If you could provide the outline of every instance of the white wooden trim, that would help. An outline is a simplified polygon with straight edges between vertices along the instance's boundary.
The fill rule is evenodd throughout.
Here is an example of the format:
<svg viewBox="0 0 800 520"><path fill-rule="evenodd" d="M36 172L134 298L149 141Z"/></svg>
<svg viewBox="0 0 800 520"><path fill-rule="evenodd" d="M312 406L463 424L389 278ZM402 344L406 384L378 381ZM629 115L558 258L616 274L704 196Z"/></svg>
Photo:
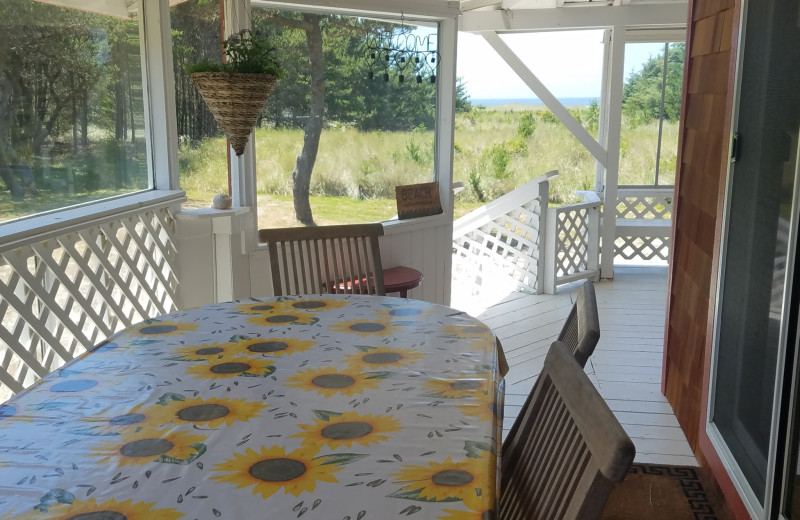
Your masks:
<svg viewBox="0 0 800 520"><path fill-rule="evenodd" d="M411 16L427 17L432 19L455 18L460 14L459 1L445 1L433 2L426 0L404 0L400 2L387 2L383 0L295 0L288 2L257 0L251 0L252 6L280 9L287 9L309 11L313 10L324 11L336 11L342 13L381 15L394 15L404 13L406 17Z"/></svg>
<svg viewBox="0 0 800 520"><path fill-rule="evenodd" d="M605 28L616 26L652 26L685 27L688 16L688 3L670 3L668 4L634 5L570 8L479 11L471 11L463 13L460 19L460 30L469 32L522 31Z"/></svg>
<svg viewBox="0 0 800 520"><path fill-rule="evenodd" d="M180 186L178 159L177 120L172 52L172 43L169 6L169 0L147 1L145 7L145 0L136 0L140 15L140 36L142 43L142 60L143 94L145 106L145 124L149 160L148 165L151 187L161 190L178 190Z"/></svg>
<svg viewBox="0 0 800 520"><path fill-rule="evenodd" d="M607 160L607 152L559 101L501 38L497 33L491 32L481 33L484 38L526 84L545 104L561 122L595 158L599 162L605 165Z"/></svg>
<svg viewBox="0 0 800 520"><path fill-rule="evenodd" d="M603 62L601 84L601 91L598 120L598 141L602 146L606 146L607 141L608 123L608 114L609 110L608 101L609 77L610 73L611 49L611 29L605 29L603 35ZM595 169L595 185L594 192L603 194L604 190L605 165L596 160Z"/></svg>
<svg viewBox="0 0 800 520"><path fill-rule="evenodd" d="M617 190L619 171L619 157L622 111L622 96L624 72L625 30L623 26L615 26L611 33L611 46L607 93L608 123L606 149L616 151L609 154L606 167L603 197L605 202L604 211L606 215L616 216ZM616 218L604 218L601 233L601 259L600 270L602 278L613 278L614 274L613 267L615 253L614 246L616 235Z"/></svg>
<svg viewBox="0 0 800 520"><path fill-rule="evenodd" d="M0 224L0 252L6 251L52 237L64 234L86 227L88 222L118 220L128 215L140 214L144 210L176 205L186 200L184 191L149 190L145 192L108 199L103 201L90 203L55 212Z"/></svg>

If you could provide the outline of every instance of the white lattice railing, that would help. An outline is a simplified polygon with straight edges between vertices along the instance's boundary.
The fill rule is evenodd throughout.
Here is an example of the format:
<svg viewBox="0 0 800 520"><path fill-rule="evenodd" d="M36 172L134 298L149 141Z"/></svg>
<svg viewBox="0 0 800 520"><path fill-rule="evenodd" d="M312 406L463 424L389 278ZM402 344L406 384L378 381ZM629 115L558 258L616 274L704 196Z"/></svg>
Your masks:
<svg viewBox="0 0 800 520"><path fill-rule="evenodd" d="M488 291L508 291L519 290L541 292L544 265L540 260L544 219L546 215L550 181L558 172L552 171L533 180L521 187L456 220L453 229L453 285L459 284L470 289L472 295L484 294Z"/></svg>
<svg viewBox="0 0 800 520"><path fill-rule="evenodd" d="M61 231L53 230L37 235L35 229L23 240L0 248L0 403L124 327L154 316L175 310L176 293L178 282L175 271L175 219L168 202L100 219Z"/></svg>
<svg viewBox="0 0 800 520"><path fill-rule="evenodd" d="M585 198L583 202L548 209L545 258L546 259L544 292L554 294L557 286L583 279L599 279L599 252L601 201L595 192L579 192Z"/></svg>
<svg viewBox="0 0 800 520"><path fill-rule="evenodd" d="M616 210L616 229L615 256L628 260L636 259L649 260L659 259L667 261L669 257L669 247L670 243L672 207L674 192L674 186L619 186Z"/></svg>

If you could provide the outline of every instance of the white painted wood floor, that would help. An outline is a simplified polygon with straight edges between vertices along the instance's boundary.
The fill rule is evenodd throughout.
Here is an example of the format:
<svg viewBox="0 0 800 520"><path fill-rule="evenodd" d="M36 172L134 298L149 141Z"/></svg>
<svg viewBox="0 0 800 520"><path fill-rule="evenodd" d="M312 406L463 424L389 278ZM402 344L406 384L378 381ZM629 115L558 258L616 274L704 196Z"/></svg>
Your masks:
<svg viewBox="0 0 800 520"><path fill-rule="evenodd" d="M601 332L600 340L586 367L586 371L636 446L636 462L668 464L698 465L669 403L661 392L661 383L667 276L667 267L615 267L614 282L600 282L595 285L598 303ZM513 293L494 303L488 298L476 299L454 294L452 306L476 316L493 329L503 345L510 367L506 380L504 416L504 434L510 428L542 367L547 350L558 334L574 300L576 285L559 288L558 295L535 295Z"/></svg>

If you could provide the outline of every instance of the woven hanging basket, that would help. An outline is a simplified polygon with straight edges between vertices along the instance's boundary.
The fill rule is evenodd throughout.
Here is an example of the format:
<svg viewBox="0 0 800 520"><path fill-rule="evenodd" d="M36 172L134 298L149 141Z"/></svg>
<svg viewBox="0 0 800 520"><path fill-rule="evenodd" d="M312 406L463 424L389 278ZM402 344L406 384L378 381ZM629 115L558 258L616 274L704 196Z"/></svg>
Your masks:
<svg viewBox="0 0 800 520"><path fill-rule="evenodd" d="M277 81L276 76L267 74L215 72L197 72L190 75L191 80L208 106L216 121L227 137L237 156L242 155L251 132L256 124L258 117Z"/></svg>

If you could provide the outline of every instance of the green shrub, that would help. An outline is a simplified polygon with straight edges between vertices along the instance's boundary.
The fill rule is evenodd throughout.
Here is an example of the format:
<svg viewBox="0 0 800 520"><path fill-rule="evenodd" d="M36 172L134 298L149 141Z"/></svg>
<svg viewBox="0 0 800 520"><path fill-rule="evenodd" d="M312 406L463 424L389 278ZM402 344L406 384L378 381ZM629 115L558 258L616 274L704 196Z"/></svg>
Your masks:
<svg viewBox="0 0 800 520"><path fill-rule="evenodd" d="M517 133L518 137L522 139L529 138L532 136L535 130L536 122L533 112L525 112L521 117L519 121L517 129Z"/></svg>

